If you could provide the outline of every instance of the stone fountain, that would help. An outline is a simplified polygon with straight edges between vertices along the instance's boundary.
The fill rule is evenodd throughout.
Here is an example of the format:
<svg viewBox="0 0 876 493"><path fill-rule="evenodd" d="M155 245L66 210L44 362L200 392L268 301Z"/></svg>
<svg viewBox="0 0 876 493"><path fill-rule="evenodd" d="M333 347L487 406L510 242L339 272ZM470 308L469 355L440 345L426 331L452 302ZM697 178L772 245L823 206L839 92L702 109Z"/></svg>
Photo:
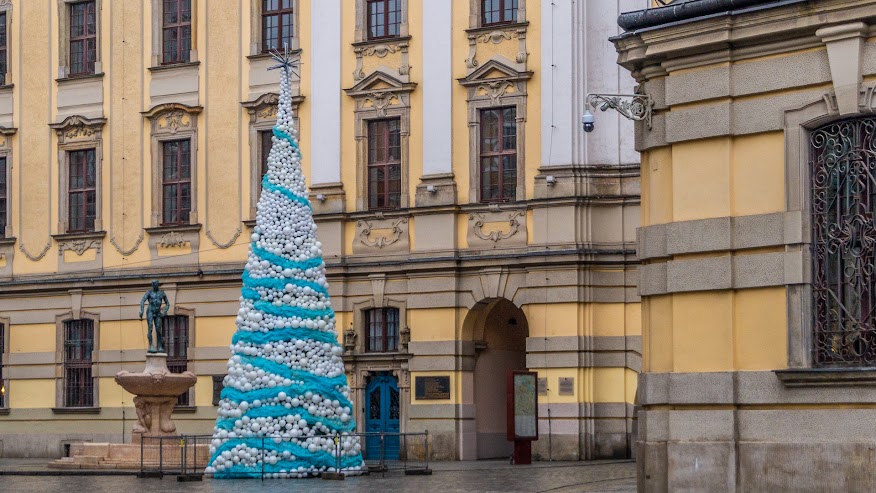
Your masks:
<svg viewBox="0 0 876 493"><path fill-rule="evenodd" d="M151 438L176 435L176 427L172 420L171 415L180 395L188 391L196 382L196 375L189 371L178 374L170 372L167 367L167 354L164 346L163 319L170 307L165 293L159 289L159 283L156 279L152 284L152 289L146 292L140 304L140 320L144 319L144 305L149 304L146 311L148 347L145 370L135 373L122 370L116 374L115 381L127 392L134 395L133 401L136 410L137 418L132 430L132 443L127 444L105 443L79 443L70 445L70 456L50 463L50 467L67 468L122 468L139 469L141 465L141 452L144 456L149 448L157 458L159 453L151 448L171 448L178 454L178 444ZM195 453L199 456L205 456L209 453L204 443Z"/></svg>

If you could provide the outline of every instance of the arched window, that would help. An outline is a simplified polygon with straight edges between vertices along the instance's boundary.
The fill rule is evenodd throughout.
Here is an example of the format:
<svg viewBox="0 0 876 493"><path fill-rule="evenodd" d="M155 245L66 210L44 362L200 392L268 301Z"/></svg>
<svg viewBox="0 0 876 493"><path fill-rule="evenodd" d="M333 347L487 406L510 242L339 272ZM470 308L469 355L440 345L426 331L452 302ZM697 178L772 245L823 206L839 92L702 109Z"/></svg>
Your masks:
<svg viewBox="0 0 876 493"><path fill-rule="evenodd" d="M871 366L876 364L876 271L876 117L840 121L817 129L810 136L812 247L813 339L814 363L818 366Z"/></svg>

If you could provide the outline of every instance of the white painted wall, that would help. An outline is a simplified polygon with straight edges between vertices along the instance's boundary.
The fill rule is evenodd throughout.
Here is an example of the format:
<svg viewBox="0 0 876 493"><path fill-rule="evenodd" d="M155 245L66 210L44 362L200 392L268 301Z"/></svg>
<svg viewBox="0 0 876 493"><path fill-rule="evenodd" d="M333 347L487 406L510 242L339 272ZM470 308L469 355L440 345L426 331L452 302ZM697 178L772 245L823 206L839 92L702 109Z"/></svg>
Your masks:
<svg viewBox="0 0 876 493"><path fill-rule="evenodd" d="M428 51L428 63L423 63L423 126L429 130L423 141L423 174L428 175L452 172L452 119L451 110L452 86L455 82L452 76L452 1L422 0L423 24L423 45Z"/></svg>
<svg viewBox="0 0 876 493"><path fill-rule="evenodd" d="M585 134L580 123L580 118L585 108L586 93L631 93L636 83L625 70L617 65L617 53L608 38L621 32L616 23L619 13L648 7L649 0L542 0L542 95L542 139L541 160L543 166L629 164L639 162L639 156L634 149L634 125L613 111L603 112L595 111L596 127L592 133Z"/></svg>
<svg viewBox="0 0 876 493"><path fill-rule="evenodd" d="M312 95L306 95L312 99L312 107L319 110L312 112L310 151L304 158L311 160L311 185L341 182L341 67L339 63L330 63L341 59L341 0L319 0L311 3L312 16L311 59L315 62L304 68L305 73L309 71L312 78Z"/></svg>

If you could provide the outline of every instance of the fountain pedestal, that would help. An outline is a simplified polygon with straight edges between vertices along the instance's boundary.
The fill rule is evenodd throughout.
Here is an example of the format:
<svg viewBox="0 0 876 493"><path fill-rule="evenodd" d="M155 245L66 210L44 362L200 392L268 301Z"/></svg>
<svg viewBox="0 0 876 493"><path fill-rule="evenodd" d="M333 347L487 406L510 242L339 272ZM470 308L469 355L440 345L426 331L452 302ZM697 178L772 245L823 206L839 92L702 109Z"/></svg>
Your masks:
<svg viewBox="0 0 876 493"><path fill-rule="evenodd" d="M119 371L115 377L116 382L126 391L135 395L133 400L138 418L132 429L132 443L126 444L94 443L71 444L69 457L50 463L50 467L67 468L115 468L139 469L141 465L141 454L159 457L159 453L153 449L164 447L178 451L178 444L158 440L150 441L151 437L172 436L176 434L176 426L170 418L179 396L187 391L196 383L196 376L191 372L187 371L180 374L171 373L166 365L167 353L146 353L146 366L143 372L133 373L126 371ZM208 454L207 444L199 445L195 453L199 456ZM199 457L202 463L207 459Z"/></svg>

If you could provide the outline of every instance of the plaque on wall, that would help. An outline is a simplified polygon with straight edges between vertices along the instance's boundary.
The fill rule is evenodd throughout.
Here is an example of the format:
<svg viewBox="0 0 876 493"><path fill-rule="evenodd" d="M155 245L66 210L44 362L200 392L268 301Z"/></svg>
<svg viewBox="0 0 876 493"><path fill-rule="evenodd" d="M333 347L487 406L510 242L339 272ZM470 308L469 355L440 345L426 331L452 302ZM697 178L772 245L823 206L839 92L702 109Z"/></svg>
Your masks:
<svg viewBox="0 0 876 493"><path fill-rule="evenodd" d="M560 377L559 380L559 395L574 395L574 377Z"/></svg>
<svg viewBox="0 0 876 493"><path fill-rule="evenodd" d="M415 379L415 400L427 400L450 399L450 376L417 376Z"/></svg>
<svg viewBox="0 0 876 493"><path fill-rule="evenodd" d="M537 381L537 390L539 395L546 395L547 393L547 378L538 378Z"/></svg>

